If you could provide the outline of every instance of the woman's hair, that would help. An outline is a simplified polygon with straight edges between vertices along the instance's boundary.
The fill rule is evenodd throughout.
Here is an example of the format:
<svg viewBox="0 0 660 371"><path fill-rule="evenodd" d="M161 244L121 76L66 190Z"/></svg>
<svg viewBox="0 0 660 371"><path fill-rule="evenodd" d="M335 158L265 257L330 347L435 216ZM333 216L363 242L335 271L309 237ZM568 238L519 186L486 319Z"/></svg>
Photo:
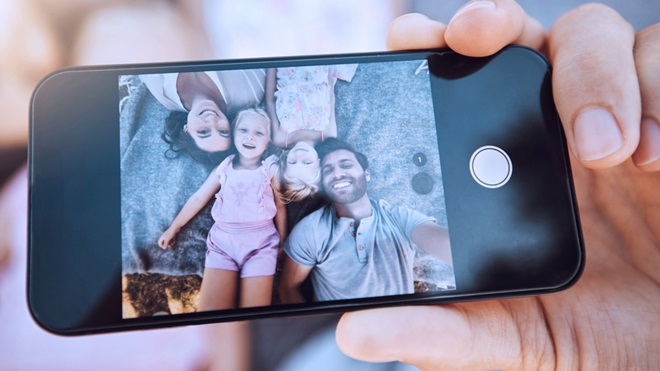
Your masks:
<svg viewBox="0 0 660 371"><path fill-rule="evenodd" d="M233 153L233 147L226 151L212 152L208 152L200 149L189 134L184 131L184 127L187 122L188 113L180 111L172 111L165 120L165 129L161 136L164 141L169 144L169 149L165 152L165 156L172 159L177 158L183 153L187 154L196 161L202 164L215 166L224 160L229 154Z"/></svg>
<svg viewBox="0 0 660 371"><path fill-rule="evenodd" d="M309 182L296 178L289 177L286 175L287 159L290 150L283 150L279 157L280 165L280 174L282 185L281 199L285 203L296 202L312 196L318 193L320 189L320 179L321 175L320 168L317 175L313 181Z"/></svg>

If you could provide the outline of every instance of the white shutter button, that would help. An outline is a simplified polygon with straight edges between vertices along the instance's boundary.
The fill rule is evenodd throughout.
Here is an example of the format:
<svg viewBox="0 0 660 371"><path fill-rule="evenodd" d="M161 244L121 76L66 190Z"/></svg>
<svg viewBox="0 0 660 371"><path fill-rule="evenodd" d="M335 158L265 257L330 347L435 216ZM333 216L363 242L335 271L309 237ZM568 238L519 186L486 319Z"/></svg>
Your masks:
<svg viewBox="0 0 660 371"><path fill-rule="evenodd" d="M505 151L498 147L494 146L483 146L475 151L470 158L470 172L475 181L482 186L488 188L497 188L501 187L507 183L511 177L512 173L512 165L511 160Z"/></svg>

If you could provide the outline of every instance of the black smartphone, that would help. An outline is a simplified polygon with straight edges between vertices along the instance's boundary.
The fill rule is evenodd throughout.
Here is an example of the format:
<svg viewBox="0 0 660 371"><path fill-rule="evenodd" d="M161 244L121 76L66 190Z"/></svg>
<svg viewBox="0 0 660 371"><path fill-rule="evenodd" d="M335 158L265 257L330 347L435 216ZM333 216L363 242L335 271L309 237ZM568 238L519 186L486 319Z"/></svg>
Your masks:
<svg viewBox="0 0 660 371"><path fill-rule="evenodd" d="M570 287L580 277L584 262L584 250L565 139L552 99L550 67L542 55L524 47L509 46L490 58L469 58L444 50L76 68L53 73L42 81L32 97L29 160L29 238L28 299L33 318L45 329L64 336L350 310L392 305L429 304L552 293Z"/></svg>

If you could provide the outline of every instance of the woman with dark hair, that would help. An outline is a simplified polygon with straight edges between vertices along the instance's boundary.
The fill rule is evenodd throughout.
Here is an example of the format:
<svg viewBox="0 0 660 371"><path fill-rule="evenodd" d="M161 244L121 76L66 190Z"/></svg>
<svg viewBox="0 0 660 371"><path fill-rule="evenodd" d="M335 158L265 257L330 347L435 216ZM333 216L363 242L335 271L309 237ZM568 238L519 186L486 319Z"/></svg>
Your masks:
<svg viewBox="0 0 660 371"><path fill-rule="evenodd" d="M213 152L206 151L197 146L193 138L184 128L187 122L188 113L180 111L171 111L165 122L165 127L161 137L170 146L165 155L169 158L177 158L182 152L186 153L196 161L203 164L219 164L228 155L230 150Z"/></svg>
<svg viewBox="0 0 660 371"><path fill-rule="evenodd" d="M242 109L259 105L263 99L265 90L265 71L261 69L255 70L237 70L164 74L144 75L140 77L152 94L159 102L172 111L165 123L165 127L162 137L170 146L169 155L176 157L182 152L186 152L195 160L202 163L219 163L231 148L230 117Z"/></svg>

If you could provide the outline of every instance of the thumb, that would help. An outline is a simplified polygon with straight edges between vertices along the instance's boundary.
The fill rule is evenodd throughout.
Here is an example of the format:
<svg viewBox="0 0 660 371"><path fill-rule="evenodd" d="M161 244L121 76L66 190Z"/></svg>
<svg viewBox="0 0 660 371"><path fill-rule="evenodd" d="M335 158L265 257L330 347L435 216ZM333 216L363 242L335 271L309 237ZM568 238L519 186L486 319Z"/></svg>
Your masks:
<svg viewBox="0 0 660 371"><path fill-rule="evenodd" d="M386 45L389 50L424 49L448 47L444 40L446 25L440 22L432 20L424 15L416 13L410 13L399 17L393 21L388 32L386 40Z"/></svg>
<svg viewBox="0 0 660 371"><path fill-rule="evenodd" d="M521 352L520 332L505 306L500 302L488 302L440 306L387 308L349 313L344 315L338 325L336 338L339 348L348 356L365 361L378 362L399 361L411 364L424 370L447 369L519 369L524 368Z"/></svg>

